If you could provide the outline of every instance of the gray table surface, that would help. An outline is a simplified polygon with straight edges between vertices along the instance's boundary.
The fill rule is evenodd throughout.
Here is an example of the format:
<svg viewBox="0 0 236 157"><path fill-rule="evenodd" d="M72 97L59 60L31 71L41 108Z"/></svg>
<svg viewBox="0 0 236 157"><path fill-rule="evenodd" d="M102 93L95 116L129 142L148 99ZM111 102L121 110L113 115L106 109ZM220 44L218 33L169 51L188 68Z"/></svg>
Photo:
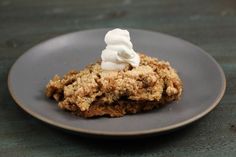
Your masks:
<svg viewBox="0 0 236 157"><path fill-rule="evenodd" d="M71 0L52 0L48 1L18 0L0 0L0 156L3 157L23 157L76 156L101 156L110 157L123 156L127 157L132 156L152 157L155 156L172 157L193 156L210 157L221 156L232 157L236 156L236 51L236 1L232 0L181 0L177 1L165 0ZM226 75L227 81L227 86L226 93L219 106L208 115L194 124L172 133L165 135L143 139L129 140L109 140L89 138L73 135L49 126L35 119L24 112L18 107L9 94L7 87L7 77L9 69L18 57L31 47L40 42L55 36L70 32L87 29L100 28L105 27L126 27L144 29L162 32L182 38L198 45L204 49L216 59L222 67Z"/></svg>

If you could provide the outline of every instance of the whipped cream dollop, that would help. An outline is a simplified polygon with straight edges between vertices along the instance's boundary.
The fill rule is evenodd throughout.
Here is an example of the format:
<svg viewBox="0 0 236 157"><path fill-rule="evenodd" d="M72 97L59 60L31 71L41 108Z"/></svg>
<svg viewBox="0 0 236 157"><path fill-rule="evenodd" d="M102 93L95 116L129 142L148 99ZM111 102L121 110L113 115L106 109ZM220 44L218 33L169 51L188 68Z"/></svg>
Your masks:
<svg viewBox="0 0 236 157"><path fill-rule="evenodd" d="M109 30L105 36L105 42L107 45L105 49L103 50L101 55L102 61L101 66L103 70L120 70L124 69L127 64L129 64L134 67L140 66L139 65L140 61L140 57L139 56L133 49L133 45L130 40L130 35L128 31L116 28L110 31Z"/></svg>

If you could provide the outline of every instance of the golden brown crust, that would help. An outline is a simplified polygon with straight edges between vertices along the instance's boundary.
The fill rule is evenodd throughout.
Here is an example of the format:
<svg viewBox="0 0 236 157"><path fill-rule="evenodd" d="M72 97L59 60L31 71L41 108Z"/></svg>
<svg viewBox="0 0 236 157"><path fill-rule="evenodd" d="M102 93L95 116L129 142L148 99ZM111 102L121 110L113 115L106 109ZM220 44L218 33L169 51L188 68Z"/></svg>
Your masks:
<svg viewBox="0 0 236 157"><path fill-rule="evenodd" d="M59 107L77 114L84 117L102 116L107 115L113 117L122 116L126 114L140 112L147 109L146 108L152 109L158 106L164 102L168 102L177 100L180 98L182 91L182 82L174 69L170 65L168 62L163 61L141 54L140 55L141 61L139 67L133 68L128 65L124 70L118 71L103 71L100 65L100 61L90 65L80 72L72 71L67 74L62 78L56 75L47 85L46 90L46 95L49 97L54 99L59 102Z"/></svg>

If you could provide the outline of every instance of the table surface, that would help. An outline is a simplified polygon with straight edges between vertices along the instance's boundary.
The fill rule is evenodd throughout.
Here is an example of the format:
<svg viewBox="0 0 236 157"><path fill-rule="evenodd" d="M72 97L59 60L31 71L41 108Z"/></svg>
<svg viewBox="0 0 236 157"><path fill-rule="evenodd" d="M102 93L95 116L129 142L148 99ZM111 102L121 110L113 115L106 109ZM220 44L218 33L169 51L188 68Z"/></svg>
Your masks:
<svg viewBox="0 0 236 157"><path fill-rule="evenodd" d="M177 1L165 0L86 0L53 0L47 1L19 0L0 0L0 108L0 156L9 157L22 156L26 157L77 156L103 156L107 157L126 156L135 156L150 157L155 156L172 157L193 156L210 157L221 156L230 157L236 156L236 51L236 1L232 0L181 0ZM162 32L182 38L198 45L204 49L215 58L222 67L225 73L227 80L227 87L225 96L215 110L199 121L182 129L166 135L158 136L144 139L122 140L109 140L89 138L73 135L49 126L35 119L24 112L18 107L9 94L7 86L7 76L10 68L17 58L30 48L36 44L47 39L66 33L80 30L98 28L103 28L106 27L126 27L144 29Z"/></svg>

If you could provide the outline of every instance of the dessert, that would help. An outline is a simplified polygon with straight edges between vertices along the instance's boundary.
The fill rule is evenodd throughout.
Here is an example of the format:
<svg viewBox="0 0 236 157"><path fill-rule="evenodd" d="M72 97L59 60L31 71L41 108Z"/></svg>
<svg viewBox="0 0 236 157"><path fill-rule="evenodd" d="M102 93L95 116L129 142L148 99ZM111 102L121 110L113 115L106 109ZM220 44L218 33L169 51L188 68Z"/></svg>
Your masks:
<svg viewBox="0 0 236 157"><path fill-rule="evenodd" d="M182 82L175 70L171 67L169 63L146 55L141 53L137 53L133 50L133 46L130 40L129 31L119 29L115 29L108 32L105 37L106 47L102 52L101 56L102 60L98 60L96 63L88 65L87 67L80 71L73 70L69 72L62 77L55 75L52 80L50 80L46 87L46 96L57 101L60 108L71 112L82 117L96 117L100 116L119 117L128 114L151 110L159 107L173 101L179 100L182 93Z"/></svg>

